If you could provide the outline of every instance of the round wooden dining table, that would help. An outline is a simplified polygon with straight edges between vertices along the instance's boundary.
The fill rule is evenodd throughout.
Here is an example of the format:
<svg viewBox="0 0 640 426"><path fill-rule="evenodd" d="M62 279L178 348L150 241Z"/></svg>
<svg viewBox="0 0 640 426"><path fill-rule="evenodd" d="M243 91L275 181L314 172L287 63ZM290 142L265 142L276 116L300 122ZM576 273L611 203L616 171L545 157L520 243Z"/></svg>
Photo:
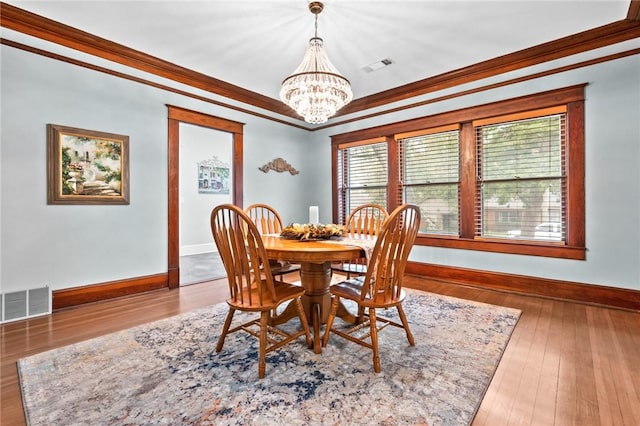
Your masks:
<svg viewBox="0 0 640 426"><path fill-rule="evenodd" d="M332 277L331 266L332 262L357 259L365 256L365 250L359 246L340 241L310 241L285 239L277 235L263 235L262 239L268 256L272 260L286 261L301 264L300 280L305 292L302 301L307 317L312 327L314 336L313 343L314 353L321 353L320 334L320 326L326 322L330 310L331 300L329 289ZM290 303L282 313L271 319L274 324L280 324L286 322L297 314L294 303ZM338 310L338 315L348 322L355 322L355 316L342 307ZM352 242L354 238L370 240L376 238L369 236L350 236L347 240Z"/></svg>

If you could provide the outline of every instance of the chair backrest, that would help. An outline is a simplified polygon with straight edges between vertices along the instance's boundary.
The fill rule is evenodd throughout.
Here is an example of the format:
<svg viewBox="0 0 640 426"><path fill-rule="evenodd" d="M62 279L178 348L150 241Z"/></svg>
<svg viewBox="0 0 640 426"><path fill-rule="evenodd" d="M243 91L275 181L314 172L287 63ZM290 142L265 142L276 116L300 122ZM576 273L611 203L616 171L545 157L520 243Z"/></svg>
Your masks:
<svg viewBox="0 0 640 426"><path fill-rule="evenodd" d="M266 252L259 231L249 216L240 208L231 204L224 204L215 207L212 211L210 219L212 233L227 274L230 293L230 299L233 303L244 306L263 306L272 303L276 298L273 280Z"/></svg>
<svg viewBox="0 0 640 426"><path fill-rule="evenodd" d="M345 227L345 233L357 234L376 235L379 233L385 220L390 216L384 207L376 204L365 204L355 208L348 217Z"/></svg>
<svg viewBox="0 0 640 426"><path fill-rule="evenodd" d="M264 234L278 234L282 231L283 227L280 215L277 212L274 208L266 204L258 203L249 206L244 210L256 226L261 235Z"/></svg>
<svg viewBox="0 0 640 426"><path fill-rule="evenodd" d="M364 278L361 299L372 299L377 303L392 303L400 298L402 287L402 279L409 254L412 248L420 226L420 210L416 205L404 204L395 209L384 222L376 240L374 248L369 261L366 274Z"/></svg>

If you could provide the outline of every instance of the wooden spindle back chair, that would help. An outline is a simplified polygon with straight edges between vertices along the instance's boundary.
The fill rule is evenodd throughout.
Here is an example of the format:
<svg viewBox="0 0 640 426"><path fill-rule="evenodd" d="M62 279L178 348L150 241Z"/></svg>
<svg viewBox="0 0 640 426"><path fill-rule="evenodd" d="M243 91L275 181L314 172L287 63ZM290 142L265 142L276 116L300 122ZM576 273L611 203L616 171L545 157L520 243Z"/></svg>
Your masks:
<svg viewBox="0 0 640 426"><path fill-rule="evenodd" d="M420 212L417 206L405 204L395 209L384 223L376 241L367 269L366 275L347 280L331 286L332 304L321 345L326 346L331 332L373 350L373 370L378 373L381 369L378 345L378 331L389 325L404 328L410 346L414 346L414 340L402 304L406 295L402 287L402 282L406 264L419 229L420 221ZM358 310L366 309L365 320L347 329L339 329L332 327L341 298L353 300L358 306ZM376 317L376 309L385 308L396 307L400 318L401 324L383 317ZM359 334L368 324L370 332L363 336Z"/></svg>
<svg viewBox="0 0 640 426"><path fill-rule="evenodd" d="M261 203L255 203L247 207L245 211L256 226L261 235L268 234L280 234L283 228L281 217L277 211L271 206Z"/></svg>
<svg viewBox="0 0 640 426"><path fill-rule="evenodd" d="M280 234L283 228L282 220L279 214L273 207L263 203L255 203L247 207L245 211L257 228L260 235L269 234ZM271 260L270 264L272 273L274 277L283 280L285 275L289 273L300 271L300 265L295 264L285 261Z"/></svg>
<svg viewBox="0 0 640 426"><path fill-rule="evenodd" d="M387 211L383 206L375 204L365 204L357 207L351 212L346 222L345 229L345 233L373 235L377 235L380 231L385 220L389 215Z"/></svg>
<svg viewBox="0 0 640 426"><path fill-rule="evenodd" d="M375 204L366 204L356 207L350 214L345 225L345 234L353 234L378 235L382 228L383 223L389 216L387 210L382 206ZM352 276L364 275L366 272L366 258L345 261L332 265L332 271L345 274L348 280Z"/></svg>
<svg viewBox="0 0 640 426"><path fill-rule="evenodd" d="M301 300L304 291L302 287L274 280L260 233L253 222L243 210L231 204L224 204L214 208L210 217L212 234L227 274L229 289L229 297L227 301L229 309L223 328L216 347L216 352L221 352L227 335L237 331L243 330L259 338L259 357L258 374L260 378L264 378L266 366L266 353L276 349L305 334L307 346L311 345L311 336ZM292 301L296 306L302 329L294 332L287 332L269 324L270 314L286 301ZM259 312L260 316L230 329L235 310L254 312Z"/></svg>

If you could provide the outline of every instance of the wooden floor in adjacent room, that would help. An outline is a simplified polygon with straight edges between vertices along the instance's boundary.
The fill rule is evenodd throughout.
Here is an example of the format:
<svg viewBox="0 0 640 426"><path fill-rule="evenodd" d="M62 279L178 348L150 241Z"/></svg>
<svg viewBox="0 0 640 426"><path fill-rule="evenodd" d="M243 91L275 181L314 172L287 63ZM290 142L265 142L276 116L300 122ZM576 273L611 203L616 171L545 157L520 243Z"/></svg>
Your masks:
<svg viewBox="0 0 640 426"><path fill-rule="evenodd" d="M489 388L474 421L473 426L516 425L617 425L637 425L640 418L640 313L472 288L408 275L405 281L406 286L456 297L520 309L522 314ZM19 358L148 322L179 314L193 309L223 301L226 296L227 286L224 280L192 285L173 290L164 290L58 311L51 315L2 325L1 404L1 425L25 425L15 361Z"/></svg>

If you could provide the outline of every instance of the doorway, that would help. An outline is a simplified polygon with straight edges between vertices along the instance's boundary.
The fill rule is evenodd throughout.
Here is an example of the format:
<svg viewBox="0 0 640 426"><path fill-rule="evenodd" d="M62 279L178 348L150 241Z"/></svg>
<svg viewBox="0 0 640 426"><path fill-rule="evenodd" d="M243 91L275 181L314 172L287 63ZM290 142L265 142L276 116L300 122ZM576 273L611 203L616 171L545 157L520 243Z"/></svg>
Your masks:
<svg viewBox="0 0 640 426"><path fill-rule="evenodd" d="M223 278L226 274L211 235L209 216L213 207L221 204L232 203L233 183L231 177L233 173L232 153L233 143L232 133L181 122L179 126L180 148L179 160L180 202L179 210L180 232L180 286Z"/></svg>
<svg viewBox="0 0 640 426"><path fill-rule="evenodd" d="M185 135L189 132L181 132L181 128L193 130L189 125L224 132L231 136L231 150L230 155L231 161L229 171L229 187L228 201L242 208L243 131L243 124L236 122L177 107L168 105L168 266L168 288L176 288L180 286L180 228L181 177L180 157L181 133ZM202 184L203 190L210 190L210 179L207 179L207 188L204 188L204 176L212 177L216 180L214 192L224 186L218 169L224 168L212 161L209 170L203 170L202 180L200 180L200 168L195 177L198 187ZM210 143L215 143L216 138L212 138ZM205 158L203 166L208 166ZM209 229L206 235L210 235Z"/></svg>

